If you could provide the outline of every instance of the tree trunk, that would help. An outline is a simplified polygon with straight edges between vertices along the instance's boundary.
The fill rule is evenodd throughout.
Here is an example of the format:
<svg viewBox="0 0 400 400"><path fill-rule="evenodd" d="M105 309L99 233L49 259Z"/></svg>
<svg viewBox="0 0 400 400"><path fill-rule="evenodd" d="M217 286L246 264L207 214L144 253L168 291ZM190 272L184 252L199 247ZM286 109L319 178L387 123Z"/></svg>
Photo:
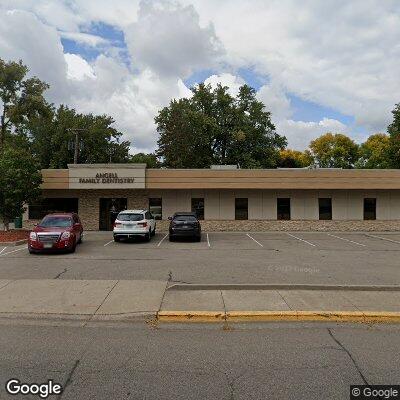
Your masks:
<svg viewBox="0 0 400 400"><path fill-rule="evenodd" d="M3 227L4 231L8 232L9 230L9 220L6 218L4 218L3 221L4 229Z"/></svg>

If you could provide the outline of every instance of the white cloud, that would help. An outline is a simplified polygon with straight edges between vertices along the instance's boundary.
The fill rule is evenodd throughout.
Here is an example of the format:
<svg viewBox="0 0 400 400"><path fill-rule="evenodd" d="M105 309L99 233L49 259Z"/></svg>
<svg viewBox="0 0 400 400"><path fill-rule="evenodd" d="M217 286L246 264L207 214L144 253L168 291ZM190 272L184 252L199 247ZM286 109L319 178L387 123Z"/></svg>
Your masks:
<svg viewBox="0 0 400 400"><path fill-rule="evenodd" d="M67 78L71 79L75 79L80 81L87 77L92 79L95 78L92 67L90 66L88 62L81 57L75 54L65 53L64 57L67 63Z"/></svg>
<svg viewBox="0 0 400 400"><path fill-rule="evenodd" d="M93 47L95 47L101 45L105 45L109 44L108 40L105 39L99 36L94 35L85 33L77 32L68 32L60 31L59 33L62 38L69 39L79 43Z"/></svg>
<svg viewBox="0 0 400 400"><path fill-rule="evenodd" d="M266 109L272 113L272 119L275 124L280 121L290 117L292 113L290 101L287 97L283 89L276 85L264 85L258 90L257 94L257 98L264 103Z"/></svg>
<svg viewBox="0 0 400 400"><path fill-rule="evenodd" d="M212 88L216 88L218 84L220 84L229 88L228 92L233 96L237 96L239 89L245 82L241 77L237 76L227 73L223 73L219 75L212 75L203 82L206 84L210 84Z"/></svg>
<svg viewBox="0 0 400 400"><path fill-rule="evenodd" d="M287 120L282 120L276 124L277 132L281 135L285 135L288 140L288 147L297 150L303 150L308 147L310 141L328 132L349 134L347 126L338 120L325 118L318 122L310 122Z"/></svg>
<svg viewBox="0 0 400 400"><path fill-rule="evenodd" d="M142 1L140 7L137 21L125 29L125 37L133 62L138 66L151 69L161 76L186 78L194 71L212 67L222 53L222 46L215 34L212 24L200 28L198 15L193 6L183 7L178 3L167 1L162 2Z"/></svg>

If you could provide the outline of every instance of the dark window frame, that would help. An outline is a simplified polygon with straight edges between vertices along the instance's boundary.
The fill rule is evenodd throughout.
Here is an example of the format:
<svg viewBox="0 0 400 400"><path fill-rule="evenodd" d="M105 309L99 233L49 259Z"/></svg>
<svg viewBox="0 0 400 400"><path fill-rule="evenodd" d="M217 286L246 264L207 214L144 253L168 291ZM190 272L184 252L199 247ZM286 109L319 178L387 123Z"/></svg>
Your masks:
<svg viewBox="0 0 400 400"><path fill-rule="evenodd" d="M235 220L248 220L248 198L235 198ZM239 204L242 203L241 205Z"/></svg>
<svg viewBox="0 0 400 400"><path fill-rule="evenodd" d="M332 220L332 198L329 198L325 197L323 198L318 198L319 216L319 220ZM328 204L321 204L325 202Z"/></svg>
<svg viewBox="0 0 400 400"><path fill-rule="evenodd" d="M198 220L204 220L205 214L205 202L204 198L196 197L192 198L191 199L191 211L195 213ZM193 204L197 201L198 205L202 203L202 207L196 207L196 204Z"/></svg>
<svg viewBox="0 0 400 400"><path fill-rule="evenodd" d="M376 220L376 213L377 199L375 198L364 198L363 201L363 219L366 220Z"/></svg>
<svg viewBox="0 0 400 400"><path fill-rule="evenodd" d="M28 218L34 220L40 220L44 218L47 214L56 213L78 213L79 203L79 198L75 197L46 197L39 200L38 202L29 204L28 211Z"/></svg>
<svg viewBox="0 0 400 400"><path fill-rule="evenodd" d="M277 198L277 203L276 201L277 207L277 220L290 220L291 218L291 198L285 198Z"/></svg>
<svg viewBox="0 0 400 400"><path fill-rule="evenodd" d="M154 218L154 219L159 220L163 219L162 218L163 204L162 197L149 197L148 200L149 208L148 206L149 211ZM159 201L160 204L154 205L151 204L153 200ZM154 210L154 207L160 208L160 213L152 211Z"/></svg>

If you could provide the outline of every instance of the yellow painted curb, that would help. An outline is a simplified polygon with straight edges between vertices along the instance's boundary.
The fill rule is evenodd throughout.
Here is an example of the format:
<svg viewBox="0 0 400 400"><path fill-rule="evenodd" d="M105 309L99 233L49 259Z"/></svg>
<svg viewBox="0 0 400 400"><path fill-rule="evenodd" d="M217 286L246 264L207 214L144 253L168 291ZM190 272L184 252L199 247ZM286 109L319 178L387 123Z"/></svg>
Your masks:
<svg viewBox="0 0 400 400"><path fill-rule="evenodd" d="M395 323L400 322L400 312L358 311L299 311L292 310L288 311L232 311L227 313L211 311L162 311L158 313L157 319L162 322L222 322L226 321L231 322L262 322L275 321L290 322L295 321L299 322L312 321L325 322L323 321L338 322L382 323Z"/></svg>
<svg viewBox="0 0 400 400"><path fill-rule="evenodd" d="M173 322L220 322L225 320L225 312L205 311L160 311L157 316L158 321Z"/></svg>

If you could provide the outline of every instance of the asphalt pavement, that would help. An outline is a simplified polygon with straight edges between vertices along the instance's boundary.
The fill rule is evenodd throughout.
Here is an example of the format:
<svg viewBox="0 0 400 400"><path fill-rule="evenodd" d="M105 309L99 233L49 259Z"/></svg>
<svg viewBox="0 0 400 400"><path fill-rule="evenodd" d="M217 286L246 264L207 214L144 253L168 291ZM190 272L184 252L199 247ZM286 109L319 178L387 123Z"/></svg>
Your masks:
<svg viewBox="0 0 400 400"><path fill-rule="evenodd" d="M107 325L93 323L83 328L61 322L59 326L17 324L0 325L0 399L39 399L32 396L8 396L5 391L5 382L13 377L28 383L41 383L51 379L61 384L65 389L62 395L54 398L69 400L169 399L173 400L204 399L260 399L349 399L350 384L393 384L399 382L398 350L400 346L400 325L388 325L290 324L252 324L228 326L212 325L156 325L140 323L125 325Z"/></svg>

